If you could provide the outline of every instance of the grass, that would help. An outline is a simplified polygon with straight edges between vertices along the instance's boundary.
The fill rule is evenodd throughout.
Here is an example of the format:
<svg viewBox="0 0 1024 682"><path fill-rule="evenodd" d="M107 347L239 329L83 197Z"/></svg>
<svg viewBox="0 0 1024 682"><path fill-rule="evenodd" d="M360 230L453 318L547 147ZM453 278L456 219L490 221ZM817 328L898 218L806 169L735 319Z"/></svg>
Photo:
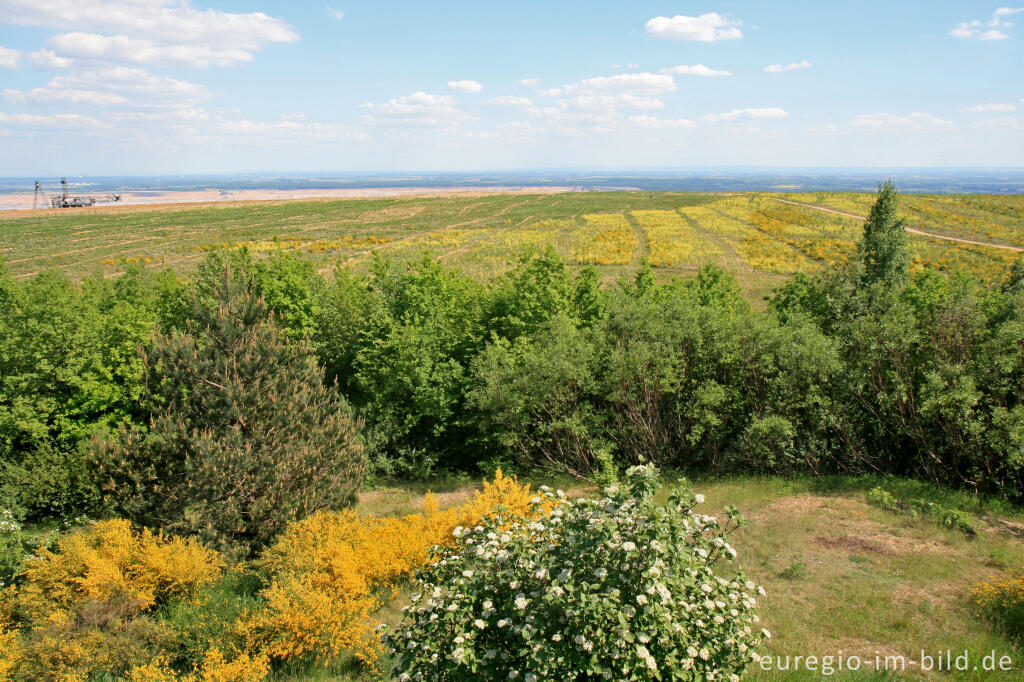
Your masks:
<svg viewBox="0 0 1024 682"><path fill-rule="evenodd" d="M945 490L918 481L880 476L805 478L731 476L691 481L687 484L706 496L705 513L711 513L727 504L735 504L750 522L732 536L740 561L750 577L768 590L760 605L763 624L774 634L766 653L772 656L858 656L863 662L860 672L838 671L832 676L842 680L931 679L935 674L922 673L917 665L922 650L934 656L937 651L970 652L971 667L991 651L1012 657L1014 670L1007 672L955 671L945 677L957 680L1020 680L1024 648L1003 636L995 625L976 617L968 600L969 589L980 580L990 580L1009 567L1024 565L1024 546L1017 531L1024 526L1024 511L1002 500L980 500L965 492ZM369 514L399 514L417 511L428 488L440 494L446 504L454 504L470 494L475 485L457 477L429 483L392 483L361 494L359 511ZM933 519L892 512L870 504L866 491L882 486L900 499L921 499L974 514L979 533L974 537L938 526ZM363 681L372 678L343 661L313 677L281 673L279 680ZM821 680L820 673L750 670L749 680ZM594 490L577 482L539 477L531 482L563 487L572 495L593 494ZM902 657L907 662L900 674L875 672L875 657ZM387 606L381 618L389 624L399 621L402 596Z"/></svg>
<svg viewBox="0 0 1024 682"><path fill-rule="evenodd" d="M419 259L426 252L474 277L487 278L507 271L524 251L552 246L574 268L594 265L605 282L633 274L643 257L650 257L659 278L690 277L705 263L716 263L737 276L748 300L759 306L763 297L793 273L846 262L861 231L859 220L774 201L774 197L866 215L872 199L870 194L834 193L721 195L671 192L575 192L555 194L507 194L328 200L274 201L163 206L101 207L70 211L7 212L0 214L0 255L13 277L25 278L51 268L76 279L119 274L130 264L188 272L211 248L247 246L258 258L280 252L300 254L329 274L338 263L360 272L369 268L374 252L398 259ZM972 195L949 196L905 195L902 204L910 225L937 234L967 238L994 244L1024 245L1024 198L1017 196ZM928 265L949 271L962 269L988 279L1000 279L1019 254L986 246L959 244L911 234L914 267Z"/></svg>

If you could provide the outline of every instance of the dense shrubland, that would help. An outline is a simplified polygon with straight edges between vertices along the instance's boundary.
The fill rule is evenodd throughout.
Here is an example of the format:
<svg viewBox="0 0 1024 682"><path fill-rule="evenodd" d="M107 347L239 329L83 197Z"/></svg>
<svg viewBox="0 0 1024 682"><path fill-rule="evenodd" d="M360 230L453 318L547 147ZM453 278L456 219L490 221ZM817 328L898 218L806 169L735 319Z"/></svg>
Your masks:
<svg viewBox="0 0 1024 682"><path fill-rule="evenodd" d="M699 471L825 472L888 472L1018 498L1024 495L1024 407L1020 403L1024 381L1024 273L1018 265L999 283L908 269L906 241L895 212L895 193L888 187L849 266L813 276L799 275L772 295L764 312L752 312L731 275L709 265L690 281L656 282L646 265L633 278L602 286L593 270L570 271L552 251L525 256L510 273L481 284L426 258L411 265L378 260L367 277L342 270L325 279L306 261L285 255L255 264L246 251L213 251L190 278L132 270L115 279L88 279L79 286L49 273L21 282L0 274L0 488L18 518L67 517L112 507L154 526L203 525L206 511L182 517L183 501L202 487L202 499L218 500L217 478L201 474L236 450L292 467L297 474L337 467L337 476L356 482L364 458L371 477L424 476L439 470L493 471L496 466L547 467L588 476L602 451L624 466L642 461ZM336 497L280 489L273 499L302 507L264 509L279 523L320 508L338 506L356 483L333 486ZM252 509L211 512L231 529L207 527L207 536L236 536L242 544L264 544L277 526L258 539L244 527ZM242 385L277 385L280 392L248 388L225 396L219 376ZM187 458L190 475L174 459L187 450L203 456ZM254 482L249 498L266 497L268 489ZM331 461L327 451L349 454Z"/></svg>

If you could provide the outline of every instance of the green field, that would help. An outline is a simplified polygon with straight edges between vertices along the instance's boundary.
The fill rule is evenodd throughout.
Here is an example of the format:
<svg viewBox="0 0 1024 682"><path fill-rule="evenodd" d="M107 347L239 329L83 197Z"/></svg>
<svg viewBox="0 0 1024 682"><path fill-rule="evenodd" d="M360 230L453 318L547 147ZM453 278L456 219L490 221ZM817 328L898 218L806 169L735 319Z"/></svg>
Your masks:
<svg viewBox="0 0 1024 682"><path fill-rule="evenodd" d="M582 192L576 193L295 201L103 208L61 212L21 212L0 216L0 256L16 279L54 268L72 277L116 274L132 263L187 272L211 248L245 246L257 255L285 251L303 254L327 272L342 263L356 270L367 269L375 252L395 259L418 259L426 252L474 277L485 278L505 271L524 250L552 247L572 266L595 266L607 281L632 270L646 257L662 276L693 274L703 263L714 262L737 275L749 298L755 300L788 275L846 262L852 253L861 223L855 218L782 202L777 199L864 216L873 200L872 194L832 193L729 195L651 192ZM1000 278L1024 246L1024 197L989 195L904 195L902 208L912 231L913 267L931 266L946 271L965 270L984 278ZM937 236L979 242L975 244L945 240Z"/></svg>

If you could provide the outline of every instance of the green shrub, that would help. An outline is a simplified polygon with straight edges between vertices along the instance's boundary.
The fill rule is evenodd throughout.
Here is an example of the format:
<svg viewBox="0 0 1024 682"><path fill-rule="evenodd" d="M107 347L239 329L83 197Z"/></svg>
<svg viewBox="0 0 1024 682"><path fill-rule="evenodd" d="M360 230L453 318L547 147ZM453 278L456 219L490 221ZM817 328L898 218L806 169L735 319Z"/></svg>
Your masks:
<svg viewBox="0 0 1024 682"><path fill-rule="evenodd" d="M0 513L0 588L10 585L21 572L28 554L26 544L21 525L9 509L2 509Z"/></svg>
<svg viewBox="0 0 1024 682"><path fill-rule="evenodd" d="M871 489L867 495L869 502L884 509L895 512L905 512L916 520L922 515L935 519L939 524L949 529L961 531L970 537L977 534L974 524L973 516L968 512L952 508L948 508L925 499L913 499L909 503L901 501L891 493L879 486Z"/></svg>
<svg viewBox="0 0 1024 682"><path fill-rule="evenodd" d="M593 476L594 483L602 490L608 487L619 485L620 481L619 470L614 457L612 450L605 446L599 446L595 451L594 455L596 462L596 470Z"/></svg>
<svg viewBox="0 0 1024 682"><path fill-rule="evenodd" d="M238 284L228 271L214 292L219 305L197 305L188 333L157 336L146 358L146 393L140 406L148 429L123 429L118 439L97 443L95 465L108 502L120 513L142 525L182 534L198 533L204 541L226 550L247 553L266 545L286 524L322 509L349 505L362 479L363 451L356 420L344 399L323 381L323 374L305 343L286 341L262 299L255 296L249 284Z"/></svg>
<svg viewBox="0 0 1024 682"><path fill-rule="evenodd" d="M867 495L869 502L884 509L895 510L898 508L898 501L891 493L880 487L875 487L870 490Z"/></svg>
<svg viewBox="0 0 1024 682"><path fill-rule="evenodd" d="M70 449L61 449L47 442L41 443L35 448L5 462L0 462L0 494L18 515L23 517L64 519L95 511L100 500L100 492L87 466L87 443L83 441Z"/></svg>
<svg viewBox="0 0 1024 682"><path fill-rule="evenodd" d="M664 507L652 499L660 478L654 468L641 466L628 470L624 489L608 488L604 499L567 500L546 491L538 503L556 504L549 516L501 517L471 529L456 529L456 546L417 576L416 593L400 627L383 638L396 654L396 672L402 680L565 680L588 679L648 680L739 679L769 633L756 629L755 592L759 589L739 572L727 579L715 574L716 563L735 555L718 520L691 510L700 497L677 491ZM726 510L730 521L737 520L735 510Z"/></svg>

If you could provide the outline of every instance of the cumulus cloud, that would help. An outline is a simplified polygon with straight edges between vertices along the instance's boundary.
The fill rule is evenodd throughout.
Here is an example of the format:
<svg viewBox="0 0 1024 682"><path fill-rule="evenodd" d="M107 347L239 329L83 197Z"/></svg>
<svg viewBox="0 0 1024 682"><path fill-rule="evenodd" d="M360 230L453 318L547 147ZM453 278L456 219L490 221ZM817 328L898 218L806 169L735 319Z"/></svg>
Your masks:
<svg viewBox="0 0 1024 682"><path fill-rule="evenodd" d="M326 9L327 14L332 18L338 20L342 20L344 17L344 13L342 10L338 10L328 6Z"/></svg>
<svg viewBox="0 0 1024 682"><path fill-rule="evenodd" d="M178 64L192 67L225 66L253 60L253 53L274 42L292 42L299 37L285 22L260 12L234 13L211 9L200 10L178 0L54 0L40 3L33 0L0 0L0 13L6 23L71 31L51 37L46 46L60 57L82 57L134 63Z"/></svg>
<svg viewBox="0 0 1024 682"><path fill-rule="evenodd" d="M542 94L546 96L606 94L607 93L621 93L639 95L659 95L677 90L674 79L670 75L641 72L604 77L595 77L562 87L543 91Z"/></svg>
<svg viewBox="0 0 1024 682"><path fill-rule="evenodd" d="M484 104L495 105L519 107L533 107L533 102L529 98L516 96L499 96L484 101Z"/></svg>
<svg viewBox="0 0 1024 682"><path fill-rule="evenodd" d="M115 66L81 72L70 75L54 77L47 87L58 89L76 89L115 92L122 95L130 95L140 100L153 103L158 102L180 104L198 101L209 96L207 89L202 85L155 74L142 69L119 66Z"/></svg>
<svg viewBox="0 0 1024 682"><path fill-rule="evenodd" d="M719 40L740 39L743 35L739 27L742 22L726 17L715 12L711 12L695 16L677 15L673 17L658 16L651 19L645 24L645 32L648 36L661 39L708 42L714 42Z"/></svg>
<svg viewBox="0 0 1024 682"><path fill-rule="evenodd" d="M88 107L133 107L171 109L190 108L210 95L205 87L201 85L154 74L144 70L119 66L91 70L53 78L44 86L25 91L10 89L4 90L3 97L9 103L38 105Z"/></svg>
<svg viewBox="0 0 1024 682"><path fill-rule="evenodd" d="M975 39L981 41L1007 40L1010 36L1000 29L1013 26L1013 23L1005 19L1005 17L1024 11L1024 8L1017 8L1003 7L995 10L991 19L984 21L975 19L958 23L950 32L952 36L961 39Z"/></svg>
<svg viewBox="0 0 1024 682"><path fill-rule="evenodd" d="M620 109L661 109L665 106L662 101L652 97L646 97L629 94L620 94L618 95L580 95L558 101L556 105L563 109L572 109L586 111L614 112Z"/></svg>
<svg viewBox="0 0 1024 682"><path fill-rule="evenodd" d="M921 112L912 112L906 115L899 115L887 113L862 114L854 118L852 125L857 127L881 129L923 129L929 127L942 127L954 125L951 121L944 120L929 113Z"/></svg>
<svg viewBox="0 0 1024 682"><path fill-rule="evenodd" d="M181 45L162 45L153 41L125 36L109 36L93 33L74 32L55 35L46 41L47 47L61 56L80 59L91 59L122 63L132 63L148 65L176 65L201 68L212 66L229 66L252 61L254 57L250 49L220 45L191 44Z"/></svg>
<svg viewBox="0 0 1024 682"><path fill-rule="evenodd" d="M327 140L367 139L368 135L364 132L334 124L315 122L305 122L289 120L267 122L244 119L223 120L219 125L219 129L225 133L266 137L291 138L305 138Z"/></svg>
<svg viewBox="0 0 1024 682"><path fill-rule="evenodd" d="M18 67L22 53L18 50L0 46L0 68L14 69Z"/></svg>
<svg viewBox="0 0 1024 682"><path fill-rule="evenodd" d="M407 95L391 99L381 104L368 107L373 113L363 117L364 123L377 124L397 121L430 125L454 125L460 121L476 118L459 110L453 97L449 95L436 95L420 91Z"/></svg>
<svg viewBox="0 0 1024 682"><path fill-rule="evenodd" d="M654 117L647 115L635 115L630 117L626 120L626 124L631 127L661 129L692 129L698 127L697 122L689 119L666 119Z"/></svg>
<svg viewBox="0 0 1024 682"><path fill-rule="evenodd" d="M17 69L18 63L22 58L22 51L0 46L0 69Z"/></svg>
<svg viewBox="0 0 1024 682"><path fill-rule="evenodd" d="M802 61L790 63L786 65L778 64L769 65L764 67L763 70L770 73L775 73L798 70L812 67L812 62L805 60L800 60Z"/></svg>
<svg viewBox="0 0 1024 682"><path fill-rule="evenodd" d="M732 76L731 72L727 70L719 70L713 69L702 64L694 65L680 65L661 69L661 74L676 75L689 75L705 77L713 77Z"/></svg>
<svg viewBox="0 0 1024 682"><path fill-rule="evenodd" d="M4 99L13 103L80 105L105 106L125 105L131 102L126 98L113 92L101 92L93 90L41 88L36 88L25 92L18 90L5 90L3 94Z"/></svg>
<svg viewBox="0 0 1024 682"><path fill-rule="evenodd" d="M537 87L540 83L540 79L536 78L524 78L519 81L520 84L525 86L532 87Z"/></svg>
<svg viewBox="0 0 1024 682"><path fill-rule="evenodd" d="M1000 116L996 117L988 117L970 124L972 128L989 129L1018 129L1024 126L1019 119L1012 116Z"/></svg>
<svg viewBox="0 0 1024 682"><path fill-rule="evenodd" d="M760 107L758 108L749 108L735 109L727 112L716 114L709 114L704 117L704 120L710 122L727 122L736 121L742 119L779 119L788 117L788 113L781 108L775 107Z"/></svg>
<svg viewBox="0 0 1024 682"><path fill-rule="evenodd" d="M30 54L30 59L34 67L41 69L60 69L67 68L73 65L74 60L66 57L60 57L53 51L45 48Z"/></svg>
<svg viewBox="0 0 1024 682"><path fill-rule="evenodd" d="M72 113L39 115L22 113L12 114L0 112L0 124L16 127L35 129L43 129L56 128L65 129L69 128L80 129L111 129L111 124L94 118Z"/></svg>
<svg viewBox="0 0 1024 682"><path fill-rule="evenodd" d="M997 112L1004 112L1015 111L1015 106L1011 104L1005 104L989 103L982 105L974 106L966 108L966 111L978 113Z"/></svg>
<svg viewBox="0 0 1024 682"><path fill-rule="evenodd" d="M447 84L449 89L457 92L472 93L478 93L483 90L483 86L478 82L471 80L460 80L458 81L451 81Z"/></svg>

